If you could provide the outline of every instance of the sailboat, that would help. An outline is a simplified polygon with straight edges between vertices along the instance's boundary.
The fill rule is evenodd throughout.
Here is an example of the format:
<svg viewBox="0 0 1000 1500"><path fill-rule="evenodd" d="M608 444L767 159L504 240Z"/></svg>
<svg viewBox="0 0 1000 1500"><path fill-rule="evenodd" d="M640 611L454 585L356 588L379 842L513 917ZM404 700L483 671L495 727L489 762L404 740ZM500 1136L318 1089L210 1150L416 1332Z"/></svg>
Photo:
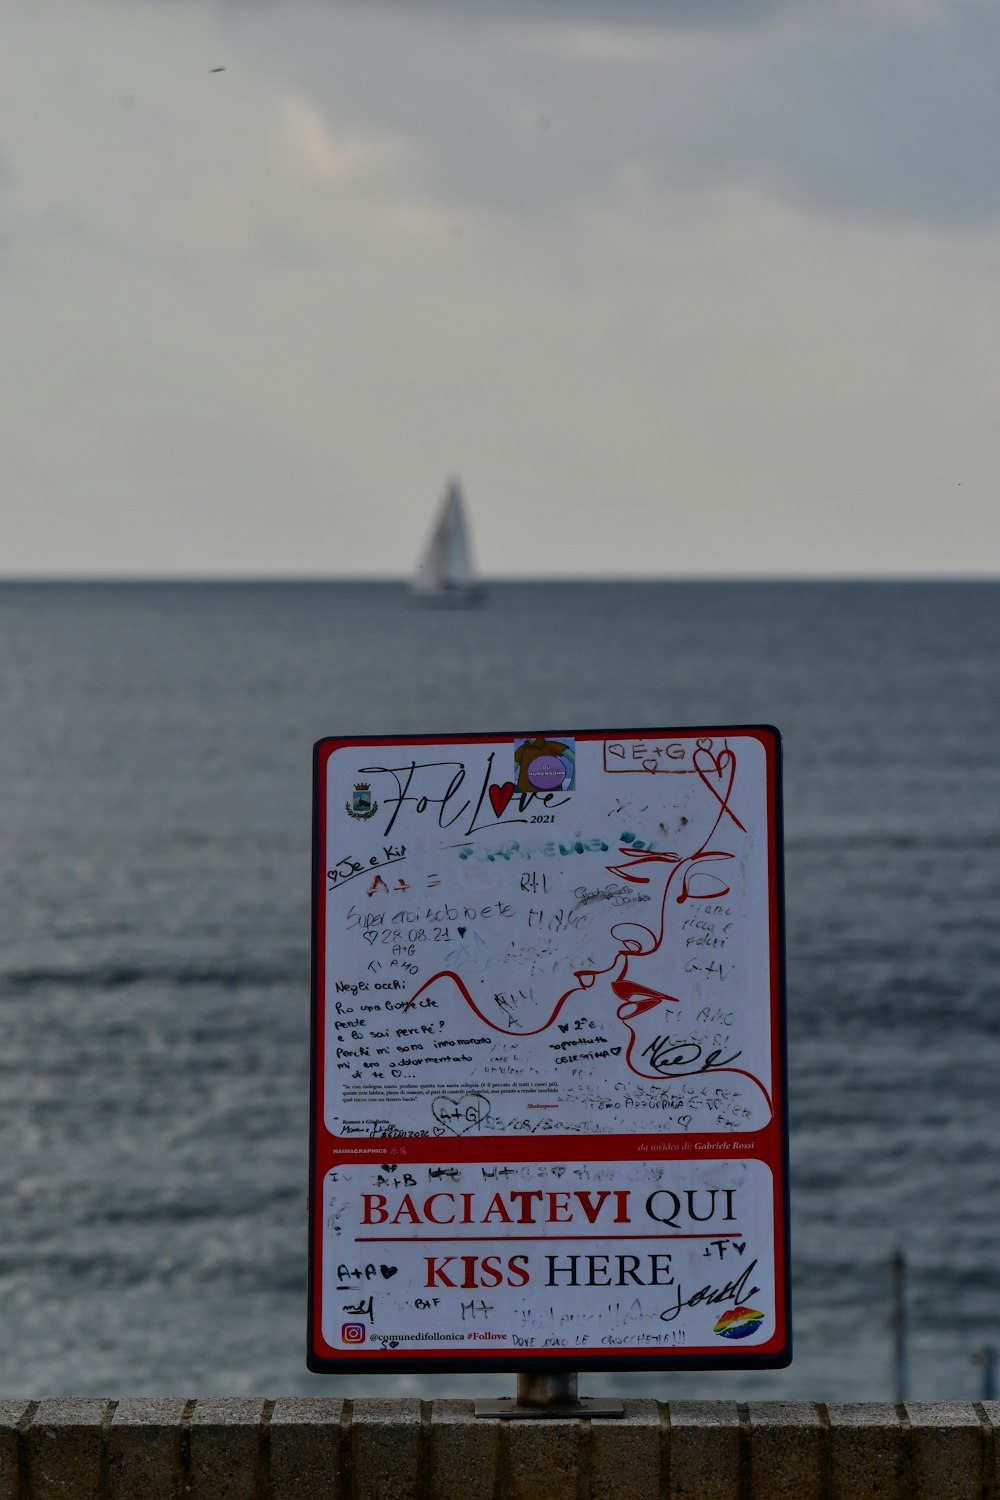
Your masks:
<svg viewBox="0 0 1000 1500"><path fill-rule="evenodd" d="M450 480L426 549L412 581L412 594L420 602L449 605L466 605L482 599L482 589L476 580L472 565L463 497L459 481Z"/></svg>

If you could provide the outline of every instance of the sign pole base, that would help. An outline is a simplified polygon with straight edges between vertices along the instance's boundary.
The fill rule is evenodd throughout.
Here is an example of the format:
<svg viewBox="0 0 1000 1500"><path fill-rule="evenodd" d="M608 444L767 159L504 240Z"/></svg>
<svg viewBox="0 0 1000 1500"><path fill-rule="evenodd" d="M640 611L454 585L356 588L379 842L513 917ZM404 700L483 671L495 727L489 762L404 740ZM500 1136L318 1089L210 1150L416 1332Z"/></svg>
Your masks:
<svg viewBox="0 0 1000 1500"><path fill-rule="evenodd" d="M520 1372L517 1377L517 1398L500 1398L489 1400L476 1400L473 1413L477 1417L497 1417L509 1419L542 1418L619 1417L624 1415L623 1401L607 1398L579 1398L577 1392L578 1373Z"/></svg>

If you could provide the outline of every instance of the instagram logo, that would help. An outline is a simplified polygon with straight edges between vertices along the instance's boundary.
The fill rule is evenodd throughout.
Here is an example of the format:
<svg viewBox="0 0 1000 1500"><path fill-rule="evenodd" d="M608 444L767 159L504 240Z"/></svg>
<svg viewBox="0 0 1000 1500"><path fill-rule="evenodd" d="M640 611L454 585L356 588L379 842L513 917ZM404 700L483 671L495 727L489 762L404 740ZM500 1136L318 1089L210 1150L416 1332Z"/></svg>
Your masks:
<svg viewBox="0 0 1000 1500"><path fill-rule="evenodd" d="M342 1326L341 1335L343 1344L360 1344L365 1342L366 1336L366 1329L365 1324L356 1322L345 1322Z"/></svg>

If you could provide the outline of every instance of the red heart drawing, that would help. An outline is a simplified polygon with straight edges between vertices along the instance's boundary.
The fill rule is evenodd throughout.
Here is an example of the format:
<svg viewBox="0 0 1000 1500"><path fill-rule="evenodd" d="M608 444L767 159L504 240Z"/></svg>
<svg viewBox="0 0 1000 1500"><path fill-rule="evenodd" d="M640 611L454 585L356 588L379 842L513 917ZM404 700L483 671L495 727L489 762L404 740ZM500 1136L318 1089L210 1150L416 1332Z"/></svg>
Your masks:
<svg viewBox="0 0 1000 1500"><path fill-rule="evenodd" d="M720 805L719 819L726 813L743 832L747 830L729 806L736 768L735 756L731 750L724 748L716 756L700 740L692 758L694 767L703 783Z"/></svg>
<svg viewBox="0 0 1000 1500"><path fill-rule="evenodd" d="M727 747L722 749L718 755L714 755L709 747L699 742L692 758L694 767L702 781L709 789L714 797L725 807L730 795L735 775L735 758Z"/></svg>
<svg viewBox="0 0 1000 1500"><path fill-rule="evenodd" d="M501 785L489 785L489 796L495 816L499 819L510 802L515 790L514 785L510 780Z"/></svg>

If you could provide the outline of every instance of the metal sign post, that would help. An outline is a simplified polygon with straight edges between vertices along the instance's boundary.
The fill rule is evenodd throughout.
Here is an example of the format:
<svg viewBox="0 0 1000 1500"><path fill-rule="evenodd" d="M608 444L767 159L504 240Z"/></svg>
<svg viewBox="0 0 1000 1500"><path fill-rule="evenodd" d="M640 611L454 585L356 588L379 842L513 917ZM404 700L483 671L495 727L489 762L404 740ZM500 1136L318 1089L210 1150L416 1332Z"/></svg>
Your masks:
<svg viewBox="0 0 1000 1500"><path fill-rule="evenodd" d="M577 1392L578 1374L569 1372L553 1373L535 1371L520 1373L517 1378L517 1398L480 1399L474 1402L475 1417L534 1418L620 1417L624 1415L624 1402L609 1398L579 1398Z"/></svg>
<svg viewBox="0 0 1000 1500"><path fill-rule="evenodd" d="M768 727L556 731L537 727L521 734L324 739L315 748L315 780L309 1366L312 1370L503 1370L518 1374L518 1399L479 1405L489 1415L598 1415L596 1405L575 1395L578 1370L781 1366L790 1360L779 735Z"/></svg>

